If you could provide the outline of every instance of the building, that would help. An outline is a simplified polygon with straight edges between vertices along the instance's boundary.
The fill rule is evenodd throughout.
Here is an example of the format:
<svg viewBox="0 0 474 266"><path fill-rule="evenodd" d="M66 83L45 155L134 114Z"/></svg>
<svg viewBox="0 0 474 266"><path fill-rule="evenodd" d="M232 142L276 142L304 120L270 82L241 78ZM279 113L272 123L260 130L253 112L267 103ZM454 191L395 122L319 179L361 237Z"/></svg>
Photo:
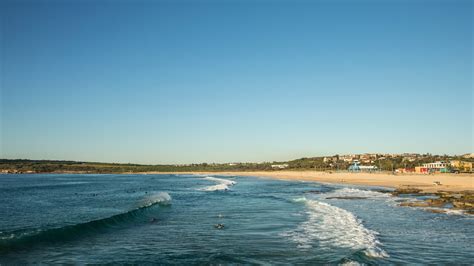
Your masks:
<svg viewBox="0 0 474 266"><path fill-rule="evenodd" d="M356 155L340 155L339 158L339 160L341 160L345 162L352 162L359 157Z"/></svg>
<svg viewBox="0 0 474 266"><path fill-rule="evenodd" d="M284 169L289 167L289 165L287 164L274 164L276 165L271 165L272 168L277 169Z"/></svg>
<svg viewBox="0 0 474 266"><path fill-rule="evenodd" d="M415 156L404 156L402 160L403 162L407 161L409 162L413 162L417 160L417 157Z"/></svg>
<svg viewBox="0 0 474 266"><path fill-rule="evenodd" d="M360 165L360 163L358 160L354 160L352 164L349 166L348 170L351 171L355 172L362 171L366 171L371 172L369 171L374 171L378 170L377 166L373 166L373 165L370 166Z"/></svg>
<svg viewBox="0 0 474 266"><path fill-rule="evenodd" d="M337 155L335 156L329 157L325 157L323 158L323 162L326 163L336 162L338 161L338 157Z"/></svg>
<svg viewBox="0 0 474 266"><path fill-rule="evenodd" d="M461 157L468 159L469 158L474 158L474 153L467 153L469 154L465 154Z"/></svg>
<svg viewBox="0 0 474 266"><path fill-rule="evenodd" d="M359 160L360 162L365 163L374 163L377 158L377 155L375 154L362 154L361 156L360 154Z"/></svg>
<svg viewBox="0 0 474 266"><path fill-rule="evenodd" d="M359 165L359 170L362 171L374 171L378 170L378 167L376 166L371 165L369 166Z"/></svg>
<svg viewBox="0 0 474 266"><path fill-rule="evenodd" d="M412 168L399 168L394 171L397 173L411 173L416 172L416 170Z"/></svg>
<svg viewBox="0 0 474 266"><path fill-rule="evenodd" d="M426 167L417 166L416 168L415 166L415 171L416 173L427 174L429 173L429 169Z"/></svg>
<svg viewBox="0 0 474 266"><path fill-rule="evenodd" d="M473 170L473 163L471 162L462 161L458 160L452 160L451 162L450 160L450 164L454 169L465 172L472 172Z"/></svg>
<svg viewBox="0 0 474 266"><path fill-rule="evenodd" d="M448 172L448 166L450 166L451 165L447 162L443 161L435 161L437 162L423 164L423 168L424 167L429 169L429 172L440 172L444 173Z"/></svg>

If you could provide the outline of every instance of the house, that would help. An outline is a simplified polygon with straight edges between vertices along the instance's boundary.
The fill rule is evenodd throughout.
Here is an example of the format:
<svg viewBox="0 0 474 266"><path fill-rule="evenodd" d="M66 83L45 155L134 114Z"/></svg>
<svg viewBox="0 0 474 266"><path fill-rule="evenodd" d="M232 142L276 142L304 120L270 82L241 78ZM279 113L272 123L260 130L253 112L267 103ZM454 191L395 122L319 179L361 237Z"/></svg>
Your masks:
<svg viewBox="0 0 474 266"><path fill-rule="evenodd" d="M378 170L378 167L376 166L371 165L369 166L360 165L359 167L360 171L374 171Z"/></svg>
<svg viewBox="0 0 474 266"><path fill-rule="evenodd" d="M287 164L275 164L270 166L275 169L284 169L290 166Z"/></svg>
<svg viewBox="0 0 474 266"><path fill-rule="evenodd" d="M426 167L419 166L415 167L415 172L418 173L427 174L429 173L429 169Z"/></svg>
<svg viewBox="0 0 474 266"><path fill-rule="evenodd" d="M324 157L323 160L324 163L328 163L332 162L332 157Z"/></svg>
<svg viewBox="0 0 474 266"><path fill-rule="evenodd" d="M403 162L407 161L409 162L413 162L417 160L417 157L411 156L404 156L402 160Z"/></svg>
<svg viewBox="0 0 474 266"><path fill-rule="evenodd" d="M399 168L394 171L397 173L412 173L416 171L415 169L411 168Z"/></svg>
<svg viewBox="0 0 474 266"><path fill-rule="evenodd" d="M440 172L444 173L448 172L448 167L450 164L444 161L435 161L437 162L423 164L423 167L428 168L430 172Z"/></svg>
<svg viewBox="0 0 474 266"><path fill-rule="evenodd" d="M361 154L359 160L363 163L374 163L377 158L377 155L375 154Z"/></svg>
<svg viewBox="0 0 474 266"><path fill-rule="evenodd" d="M339 156L339 159L344 161L345 162L351 162L356 159L357 159L357 155L341 155L343 156Z"/></svg>
<svg viewBox="0 0 474 266"><path fill-rule="evenodd" d="M473 163L471 162L462 161L458 160L452 160L451 162L450 160L450 165L454 168L460 171L471 172L473 171Z"/></svg>
<svg viewBox="0 0 474 266"><path fill-rule="evenodd" d="M334 156L330 157L325 157L323 158L323 162L326 163L337 162L338 160L338 156Z"/></svg>
<svg viewBox="0 0 474 266"><path fill-rule="evenodd" d="M353 172L360 171L374 171L378 170L377 166L373 166L373 165L370 166L360 165L360 162L358 160L354 160L352 164L349 166L348 170L351 171L355 171Z"/></svg>

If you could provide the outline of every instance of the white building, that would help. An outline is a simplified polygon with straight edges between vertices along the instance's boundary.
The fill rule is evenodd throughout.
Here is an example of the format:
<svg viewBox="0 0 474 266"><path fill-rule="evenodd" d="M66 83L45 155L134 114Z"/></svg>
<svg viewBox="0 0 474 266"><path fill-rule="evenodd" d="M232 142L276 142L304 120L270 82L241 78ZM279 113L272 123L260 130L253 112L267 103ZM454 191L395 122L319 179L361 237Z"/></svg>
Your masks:
<svg viewBox="0 0 474 266"><path fill-rule="evenodd" d="M274 164L276 165L271 165L272 168L277 169L284 169L288 167L290 165L286 164Z"/></svg>
<svg viewBox="0 0 474 266"><path fill-rule="evenodd" d="M445 168L450 164L444 161L437 161L433 163L429 163L423 164L423 167L430 169L440 169Z"/></svg>
<svg viewBox="0 0 474 266"><path fill-rule="evenodd" d="M341 160L345 162L351 162L356 159L359 158L355 155L340 155L339 158L339 160Z"/></svg>
<svg viewBox="0 0 474 266"><path fill-rule="evenodd" d="M368 166L360 165L358 166L361 172L362 171L374 171L378 169L378 167L376 166L372 166L374 165Z"/></svg>

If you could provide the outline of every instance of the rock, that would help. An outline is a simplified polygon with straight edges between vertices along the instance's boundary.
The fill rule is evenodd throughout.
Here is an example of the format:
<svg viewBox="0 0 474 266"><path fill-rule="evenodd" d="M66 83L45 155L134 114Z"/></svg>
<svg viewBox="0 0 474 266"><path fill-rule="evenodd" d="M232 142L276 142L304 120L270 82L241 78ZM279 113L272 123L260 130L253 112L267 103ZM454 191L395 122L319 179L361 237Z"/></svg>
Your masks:
<svg viewBox="0 0 474 266"><path fill-rule="evenodd" d="M390 192L390 194L394 192L395 191L383 189L375 189L372 191L376 192L389 194Z"/></svg>
<svg viewBox="0 0 474 266"><path fill-rule="evenodd" d="M427 210L433 213L446 213L446 210L442 209L429 209Z"/></svg>
<svg viewBox="0 0 474 266"><path fill-rule="evenodd" d="M413 207L430 207L430 204L424 201L417 201L413 202L404 202L400 203L400 206Z"/></svg>
<svg viewBox="0 0 474 266"><path fill-rule="evenodd" d="M435 194L439 198L431 199L427 199L423 201L408 202L404 202L400 204L400 206L421 207L445 207L451 205L453 206L453 209L465 211L466 214L474 215L474 192L472 191L451 192L447 191L439 191ZM418 189L406 188L402 188L395 191L394 195L405 194L423 194L416 191ZM432 209L429 211L436 212L444 212L448 209Z"/></svg>
<svg viewBox="0 0 474 266"><path fill-rule="evenodd" d="M465 210L466 215L467 214L474 215L474 209L467 209L469 210Z"/></svg>
<svg viewBox="0 0 474 266"><path fill-rule="evenodd" d="M445 205L446 203L450 203L442 199L429 199L425 201L429 206L436 207L441 207Z"/></svg>
<svg viewBox="0 0 474 266"><path fill-rule="evenodd" d="M305 193L309 193L318 194L323 193L321 191L317 190L311 190L303 192Z"/></svg>
<svg viewBox="0 0 474 266"><path fill-rule="evenodd" d="M411 194L418 194L423 190L416 188L410 188L406 187L408 188L398 188L390 193L392 193L392 195Z"/></svg>

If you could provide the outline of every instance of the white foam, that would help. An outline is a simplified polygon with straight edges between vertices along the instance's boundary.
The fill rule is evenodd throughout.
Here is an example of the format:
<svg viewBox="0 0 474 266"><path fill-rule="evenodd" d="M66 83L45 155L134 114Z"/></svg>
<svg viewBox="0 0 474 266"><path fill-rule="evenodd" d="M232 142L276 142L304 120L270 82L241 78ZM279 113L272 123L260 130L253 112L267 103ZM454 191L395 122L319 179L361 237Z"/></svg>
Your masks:
<svg viewBox="0 0 474 266"><path fill-rule="evenodd" d="M207 191L216 191L227 190L231 189L228 187L235 185L236 183L235 181L219 178L207 176L208 177L204 177L204 179L212 181L218 183L215 185L209 186L205 188L200 189L200 190Z"/></svg>
<svg viewBox="0 0 474 266"><path fill-rule="evenodd" d="M313 243L318 243L318 248L327 249L329 250L334 247L349 248L355 250L363 250L366 255L372 257L388 257L388 254L379 246L381 245L376 236L378 232L365 228L359 219L350 212L323 202L314 200L306 199L305 203L307 207L306 213L309 218L304 222L295 230L285 234L298 244L298 248L307 249L312 248Z"/></svg>
<svg viewBox="0 0 474 266"><path fill-rule="evenodd" d="M446 212L449 215L465 215L465 211L464 210L460 210L446 209L445 213Z"/></svg>
<svg viewBox="0 0 474 266"><path fill-rule="evenodd" d="M422 209L429 211L439 212L442 213L450 215L466 215L466 214L464 210L450 209L446 208L432 207L422 207ZM419 208L417 207L413 207L414 209Z"/></svg>
<svg viewBox="0 0 474 266"><path fill-rule="evenodd" d="M387 199L391 198L390 194L386 193L376 192L378 191L364 190L354 188L350 188L346 187L347 188L338 189L334 191L327 193L324 194L325 197L355 197L376 198L382 198Z"/></svg>
<svg viewBox="0 0 474 266"><path fill-rule="evenodd" d="M147 207L151 206L155 204L161 204L166 205L171 203L171 197L168 193L164 192L158 192L160 193L153 194L145 198L142 203L141 207Z"/></svg>

